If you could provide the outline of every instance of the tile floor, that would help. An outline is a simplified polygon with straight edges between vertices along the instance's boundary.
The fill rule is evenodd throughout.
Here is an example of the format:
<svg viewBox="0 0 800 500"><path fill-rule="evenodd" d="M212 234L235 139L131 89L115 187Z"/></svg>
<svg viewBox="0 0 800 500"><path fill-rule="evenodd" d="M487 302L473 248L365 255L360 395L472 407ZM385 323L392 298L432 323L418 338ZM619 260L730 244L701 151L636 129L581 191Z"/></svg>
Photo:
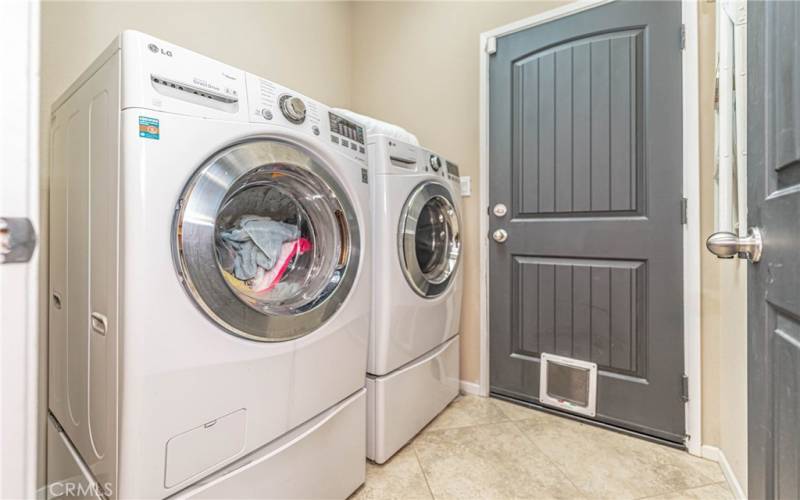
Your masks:
<svg viewBox="0 0 800 500"><path fill-rule="evenodd" d="M350 498L361 500L394 499L496 499L519 498L707 499L712 500L733 498L716 463L694 457L681 451L499 400L463 395L457 399L407 446L382 467L368 462L366 483Z"/></svg>

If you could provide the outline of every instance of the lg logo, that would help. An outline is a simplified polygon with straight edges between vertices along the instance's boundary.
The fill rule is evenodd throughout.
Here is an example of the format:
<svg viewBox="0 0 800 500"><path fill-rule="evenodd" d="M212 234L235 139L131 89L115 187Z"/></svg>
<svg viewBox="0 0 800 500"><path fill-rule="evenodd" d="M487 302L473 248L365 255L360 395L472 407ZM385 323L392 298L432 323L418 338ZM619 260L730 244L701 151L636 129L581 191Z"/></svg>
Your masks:
<svg viewBox="0 0 800 500"><path fill-rule="evenodd" d="M155 54L160 52L162 55L166 55L166 56L170 57L174 56L170 50L161 49L156 45L152 43L150 43L149 45L148 43L148 48L151 52Z"/></svg>

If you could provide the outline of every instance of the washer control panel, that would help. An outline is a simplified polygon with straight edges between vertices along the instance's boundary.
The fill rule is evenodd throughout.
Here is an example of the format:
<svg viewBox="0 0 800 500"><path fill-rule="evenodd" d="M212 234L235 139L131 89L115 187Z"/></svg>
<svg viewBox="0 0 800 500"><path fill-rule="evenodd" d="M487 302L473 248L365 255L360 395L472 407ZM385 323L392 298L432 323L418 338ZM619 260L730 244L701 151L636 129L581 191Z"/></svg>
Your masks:
<svg viewBox="0 0 800 500"><path fill-rule="evenodd" d="M331 112L327 106L283 87L273 82L247 73L247 89L249 108L248 113L249 121L256 123L266 123L285 126L297 131L301 131L318 138L339 153L366 164L365 128L361 125Z"/></svg>
<svg viewBox="0 0 800 500"><path fill-rule="evenodd" d="M441 159L436 155L431 154L433 155L430 155L428 163L429 163L430 167L434 172L438 172L441 169L442 165Z"/></svg>
<svg viewBox="0 0 800 500"><path fill-rule="evenodd" d="M246 78L250 121L280 124L291 124L309 132L318 131L313 135L319 135L323 112L321 110L324 106L304 96L298 94L273 82L248 73Z"/></svg>
<svg viewBox="0 0 800 500"><path fill-rule="evenodd" d="M346 149L365 154L366 150L365 139L365 132L364 127L335 113L328 111L330 131L330 139L332 143Z"/></svg>
<svg viewBox="0 0 800 500"><path fill-rule="evenodd" d="M279 100L279 106L285 118L291 122L296 124L300 124L304 122L306 117L306 106L303 100L299 97L287 94L283 94Z"/></svg>

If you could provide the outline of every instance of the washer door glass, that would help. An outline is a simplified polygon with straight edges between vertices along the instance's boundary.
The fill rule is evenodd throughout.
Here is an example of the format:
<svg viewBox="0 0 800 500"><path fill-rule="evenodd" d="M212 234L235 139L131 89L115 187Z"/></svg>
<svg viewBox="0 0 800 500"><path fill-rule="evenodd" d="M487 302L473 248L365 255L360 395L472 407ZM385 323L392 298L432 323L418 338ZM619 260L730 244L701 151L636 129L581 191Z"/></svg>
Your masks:
<svg viewBox="0 0 800 500"><path fill-rule="evenodd" d="M359 260L359 232L354 210L343 188L319 158L300 146L273 138L259 138L235 145L220 152L199 169L186 186L179 202L174 225L174 250L180 276L192 299L205 314L228 332L255 340L278 341L294 339L314 331L338 310L352 287Z"/></svg>
<svg viewBox="0 0 800 500"><path fill-rule="evenodd" d="M424 297L435 297L444 292L452 279L458 264L461 248L461 242L458 216L451 195L447 188L440 184L432 182L426 182L416 187L408 199L401 215L399 233L399 248L401 267L407 280L416 293Z"/></svg>

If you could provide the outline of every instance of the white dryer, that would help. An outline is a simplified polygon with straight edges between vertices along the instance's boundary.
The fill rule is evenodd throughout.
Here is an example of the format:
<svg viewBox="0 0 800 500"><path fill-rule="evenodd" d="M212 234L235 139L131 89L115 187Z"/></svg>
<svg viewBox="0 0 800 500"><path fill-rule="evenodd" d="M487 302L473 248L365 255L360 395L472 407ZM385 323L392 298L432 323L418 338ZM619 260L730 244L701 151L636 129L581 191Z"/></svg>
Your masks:
<svg viewBox="0 0 800 500"><path fill-rule="evenodd" d="M462 300L460 186L458 166L425 149L405 143L385 135L370 135L368 140L372 180L373 250L373 302L367 382L368 400L368 418L367 457L382 464L424 427L459 393L459 321Z"/></svg>
<svg viewBox="0 0 800 500"><path fill-rule="evenodd" d="M53 106L50 276L49 401L52 447L71 447L79 463L54 465L49 471L83 469L109 498L211 497L216 498L345 498L364 481L365 374L370 313L369 195L366 147L363 126L338 116L322 104L279 85L141 33L125 31ZM256 259L256 277L241 276L229 259L247 260L247 250L232 252L225 243L244 220L259 220L258 230L272 243ZM278 237L278 225L288 233Z"/></svg>

